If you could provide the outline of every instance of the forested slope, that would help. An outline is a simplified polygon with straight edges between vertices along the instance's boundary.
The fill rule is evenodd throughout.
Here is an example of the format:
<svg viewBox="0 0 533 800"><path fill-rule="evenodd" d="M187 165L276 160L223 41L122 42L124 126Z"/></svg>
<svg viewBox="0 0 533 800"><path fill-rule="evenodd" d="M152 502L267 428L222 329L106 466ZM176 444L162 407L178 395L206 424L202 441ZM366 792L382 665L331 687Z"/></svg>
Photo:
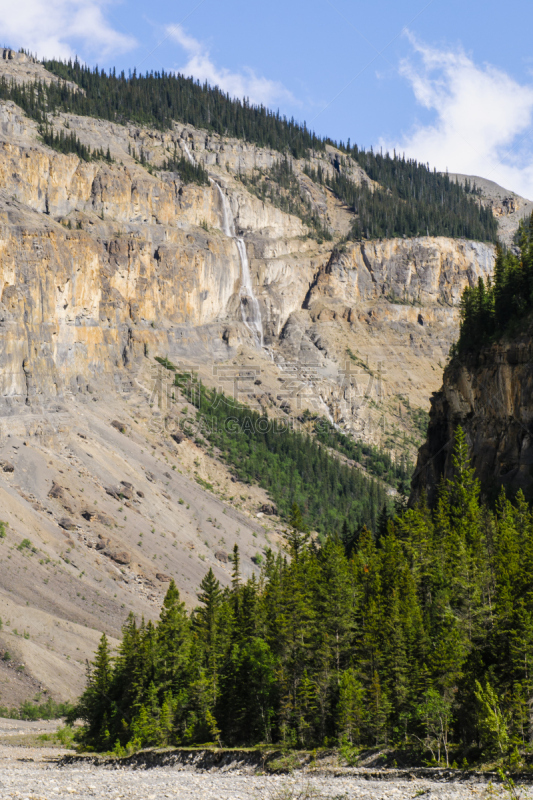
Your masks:
<svg viewBox="0 0 533 800"><path fill-rule="evenodd" d="M484 241L496 241L497 224L491 212L476 201L475 187L462 183L453 182L425 165L396 156L368 153L354 146L318 136L306 126L261 106L255 106L245 99L232 98L219 89L183 76L162 72L139 74L92 69L78 62L44 61L45 68L62 80L45 85L39 80L22 85L3 78L0 82L0 99L11 99L40 124L43 140L63 152L73 152L86 159L104 155L89 153L73 134L56 139L49 127L52 116L60 111L122 123L129 122L161 129L170 129L176 120L227 137L233 137L298 158L307 158L316 151L325 152L330 145L335 147L364 169L372 180L378 182L382 188L375 190L365 184L357 185L346 173L337 155L334 164L338 174L325 182L357 215L351 238L373 238L422 235L462 237ZM321 183L324 177L310 168L309 175Z"/></svg>
<svg viewBox="0 0 533 800"><path fill-rule="evenodd" d="M321 546L309 539L297 506L293 510L285 555L269 552L260 580L241 581L238 546L234 548L232 585L224 591L210 570L201 583L198 608L188 615L173 584L169 589L157 625L128 619L118 654L113 657L103 637L77 711L86 724L81 737L85 746L116 751L145 745L215 741L228 745L270 742L307 747L341 742L357 745L393 744L430 757L471 762L481 757L521 759L517 749L526 746L531 736L529 705L533 683L528 665L533 654L530 587L533 574L533 514L520 496L514 504L502 496L493 512L479 501L479 486L468 463L464 434L458 429L454 454L454 478L442 484L434 513L422 504L390 521L382 536L376 538L365 529L347 550L332 536Z"/></svg>

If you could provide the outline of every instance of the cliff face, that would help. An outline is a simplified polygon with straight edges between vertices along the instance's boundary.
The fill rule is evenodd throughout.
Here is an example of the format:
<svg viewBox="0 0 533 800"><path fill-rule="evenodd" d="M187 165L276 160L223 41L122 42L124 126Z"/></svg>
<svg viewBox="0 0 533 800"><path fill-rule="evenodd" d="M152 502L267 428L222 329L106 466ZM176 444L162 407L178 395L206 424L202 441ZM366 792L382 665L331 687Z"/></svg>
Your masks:
<svg viewBox="0 0 533 800"><path fill-rule="evenodd" d="M533 499L533 407L531 401L533 386L533 349L531 328L521 336L509 341L503 341L486 348L475 358L456 359L444 372L442 389L433 395L427 441L420 451L413 486L411 501L415 501L424 489L432 501L436 487L441 476L451 477L452 471L451 455L455 428L460 424L466 432L473 465L485 491L491 495L504 485L512 494L521 488L529 500Z"/></svg>
<svg viewBox="0 0 533 800"><path fill-rule="evenodd" d="M287 214L251 194L238 177L258 167L268 169L280 154L178 125L172 131L160 132L69 115L56 118L55 125L71 130L92 148L110 149L114 162L83 162L73 155L61 155L40 144L36 126L12 102L0 105L0 312L0 402L8 412L21 405L40 407L67 393L123 384L147 354L164 354L212 363L235 358L243 347L251 348L258 363L307 365L313 371L319 406L373 442L379 436L354 403L345 401L356 385L342 385L347 347L370 365L380 363L386 387L378 402L406 393L420 406L435 378L433 363L442 360L455 336L458 300L464 287L492 271L493 247L470 242L427 238L351 244L340 254L327 243L318 244L298 217ZM243 268L236 241L224 233L224 213L232 215L236 232L244 242L268 353L255 349L251 331L244 325L241 304ZM293 168L315 209L337 238L349 227L350 215L328 192L303 174L303 162ZM184 185L174 173L157 172L157 166L175 147L210 170L211 182L208 186ZM333 148L313 159L326 171L332 171ZM349 168L354 181L369 180L355 163ZM133 157L142 151L152 169L148 171ZM398 351L409 374L398 371ZM32 65L6 61L8 65L29 69Z"/></svg>
<svg viewBox="0 0 533 800"><path fill-rule="evenodd" d="M492 213L498 220L498 234L501 241L512 247L515 233L521 219L529 217L533 211L533 202L515 193L500 186L494 182L478 176L467 176L459 174L450 174L450 180L457 180L461 183L468 181L471 186L475 184L480 193L479 197L484 206L491 209Z"/></svg>
<svg viewBox="0 0 533 800"><path fill-rule="evenodd" d="M0 103L0 500L11 560L4 560L0 589L0 647L13 653L12 670L0 658L0 678L15 687L20 662L35 684L20 684L20 700L46 687L58 697L73 697L83 687L86 658L92 657L99 630L117 637L129 610L148 619L157 616L170 575L190 607L197 602L196 587L209 566L224 586L231 580L231 566L221 548L239 544L243 577L256 573L256 553L279 543L280 521L261 512L270 499L259 487L239 484L224 464L190 438L178 445L171 435L174 414L196 414L184 401L165 407L154 355L193 365L204 381L273 416L300 415L304 407L331 419L363 439L398 454L416 450L428 397L441 383L442 364L457 333L458 301L464 287L492 271L493 247L463 241L426 238L336 245L354 221L351 212L303 173L304 162L294 162L293 171L312 208L332 234L332 242L319 242L302 221L253 196L242 179L257 168L268 170L281 154L178 125L164 132L69 115L53 117L55 130L73 131L84 144L110 152L113 160L84 162L44 147L35 126L13 103ZM176 175L157 169L175 150L206 166L212 182L206 186L186 185ZM37 76L44 81L56 80L30 59L8 57L0 58L0 72L19 81ZM243 289L257 300L265 347L261 347L243 319L251 299ZM331 148L311 159L315 167L330 173L337 153ZM345 166L354 180L372 183L353 161ZM9 622L20 631L28 631L29 639L11 633ZM2 694L2 704L16 704L16 698ZM227 235L229 214L237 236ZM32 542L32 550L18 547L25 538Z"/></svg>
<svg viewBox="0 0 533 800"><path fill-rule="evenodd" d="M52 397L74 382L78 388L133 361L150 347L151 351L186 350L192 339L204 340L204 349L220 359L224 349L225 320L238 321L241 263L235 242L221 232L222 202L217 187L186 185L168 175L158 180L130 159L128 164L82 163L77 157L58 154L37 144L35 127L11 103L1 106L0 180L4 190L0 195L0 276L2 321L0 386L5 402L34 400L36 395ZM272 295L265 321L267 332L278 333L282 320L295 308L314 274L301 237L307 232L301 221L263 203L241 190L229 194L236 225L251 237L260 230L256 243L252 237L248 247L261 275L255 278L269 287ZM302 256L298 275L289 277L285 254ZM290 292L278 291L280 281ZM216 333L205 327L216 324Z"/></svg>
<svg viewBox="0 0 533 800"><path fill-rule="evenodd" d="M465 286L476 284L479 277L487 278L492 272L494 260L494 248L482 243L442 238L421 237L412 239L398 239L353 243L341 254L335 252L317 277L315 294L334 297L357 306L362 303L386 299L395 304L410 304L415 306L440 305L447 307L457 306Z"/></svg>

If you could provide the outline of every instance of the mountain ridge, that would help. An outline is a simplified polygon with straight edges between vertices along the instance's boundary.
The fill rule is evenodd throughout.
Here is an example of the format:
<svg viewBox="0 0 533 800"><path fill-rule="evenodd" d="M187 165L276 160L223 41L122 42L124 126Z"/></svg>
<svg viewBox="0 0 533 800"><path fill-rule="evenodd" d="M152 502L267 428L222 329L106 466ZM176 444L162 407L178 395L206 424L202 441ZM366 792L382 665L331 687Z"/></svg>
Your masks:
<svg viewBox="0 0 533 800"><path fill-rule="evenodd" d="M238 540L244 575L258 573L257 556L282 544L283 519L260 510L273 504L264 489L241 482L198 437L172 438L176 416L194 420L196 410L180 394L176 405L153 357L167 357L197 371L205 385L223 390L275 420L296 420L306 412L326 418L363 442L381 447L394 458L415 454L421 435L416 419L439 384L441 367L457 334L461 290L493 271L494 245L457 239L424 237L343 241L354 215L328 188L305 175L305 161L333 177L341 152L327 144L324 153L292 163L296 181L332 237L331 241L280 206L290 199L290 187L276 205L248 189L244 178L260 170L267 181L281 153L177 123L166 131L61 113L51 120L55 131L71 132L91 150L110 151L111 159L88 160L50 149L39 139L39 125L10 100L0 102L0 267L2 274L0 301L0 457L4 463L0 481L7 535L0 543L5 570L0 593L0 645L33 679L59 699L73 698L83 685L86 658L92 656L97 629L115 639L129 610L148 619L157 614L169 575L175 579L189 608L197 603L196 587L209 564L223 585L230 583L229 549ZM249 265L251 288L260 309L266 348L258 347L243 315L243 260L236 240L241 238ZM219 187L186 183L175 173L158 169L175 149L202 164ZM0 676L10 681L0 698L29 696L22 682L15 692L17 672L0 659ZM3 58L0 73L13 76L30 62ZM375 185L356 162L348 162L352 182ZM224 234L224 201L234 219L235 237ZM47 616L41 630L32 617L34 609Z"/></svg>

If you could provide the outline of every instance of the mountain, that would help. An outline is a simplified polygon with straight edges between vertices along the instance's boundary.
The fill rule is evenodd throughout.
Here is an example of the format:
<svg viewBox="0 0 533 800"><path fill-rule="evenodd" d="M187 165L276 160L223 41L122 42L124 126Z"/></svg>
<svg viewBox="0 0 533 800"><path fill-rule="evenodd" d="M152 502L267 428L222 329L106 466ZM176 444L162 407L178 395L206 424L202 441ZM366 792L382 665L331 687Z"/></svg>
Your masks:
<svg viewBox="0 0 533 800"><path fill-rule="evenodd" d="M85 664L102 630L115 641L130 610L147 619L157 616L170 577L174 578L188 607L196 605L198 584L209 566L224 586L231 576L230 549L238 541L243 577L257 573L266 548L280 546L285 519L260 483L249 483L208 438L193 431L198 405L172 384L173 375L155 359L168 359L185 372L194 370L206 387L217 388L280 424L289 421L311 435L318 420L352 436L368 450L356 458L346 447L334 456L356 473L369 477L376 493L396 495L396 484L388 483L388 466L413 457L425 435L428 397L440 384L447 354L457 335L461 291L493 272L495 252L489 216L474 216L469 197L445 182L450 199L446 224L453 228L461 220L456 208L467 206L490 241L423 235L362 236L358 221L417 229L420 203L402 184L403 176L430 193L438 180L416 169L320 140L303 156L253 142L252 111L239 110L251 128L247 140L220 134L206 123L113 121L93 115L91 87L64 80L30 58L6 49L0 62L2 100L0 104L0 270L0 432L1 556L0 705L12 705L43 690L60 699L77 696L84 682ZM88 106L86 116L58 107L42 111L46 85ZM290 128L273 121L281 139ZM330 436L328 453L340 449ZM183 437L181 419L192 429Z"/></svg>
<svg viewBox="0 0 533 800"><path fill-rule="evenodd" d="M468 183L469 185L474 186L479 190L482 203L491 210L498 221L498 231L499 239L507 245L512 245L514 235L518 227L520 220L530 216L533 211L533 202L509 190L503 188L494 182L478 176L468 176L454 173L449 176L451 180L456 180L462 184Z"/></svg>
<svg viewBox="0 0 533 800"><path fill-rule="evenodd" d="M529 501L533 496L533 453L531 445L531 324L507 340L496 342L485 347L475 356L457 357L444 371L442 388L432 396L427 440L420 450L413 481L412 500L418 499L424 490L433 501L441 475L450 477L452 473L453 434L458 425L462 426L466 434L473 465L485 491L489 496L494 497L503 485L512 496L520 488Z"/></svg>
<svg viewBox="0 0 533 800"><path fill-rule="evenodd" d="M529 219L520 228L520 246L498 251L492 283L482 282L466 291L462 301L460 334L444 373L442 389L433 395L427 441L420 451L412 487L412 501L418 500L426 492L431 502L435 499L441 477L451 477L454 469L451 442L459 425L466 435L474 467L484 492L489 499L494 499L503 487L511 498L520 490L529 502L533 496L533 454L531 446L531 299L533 295L533 233Z"/></svg>

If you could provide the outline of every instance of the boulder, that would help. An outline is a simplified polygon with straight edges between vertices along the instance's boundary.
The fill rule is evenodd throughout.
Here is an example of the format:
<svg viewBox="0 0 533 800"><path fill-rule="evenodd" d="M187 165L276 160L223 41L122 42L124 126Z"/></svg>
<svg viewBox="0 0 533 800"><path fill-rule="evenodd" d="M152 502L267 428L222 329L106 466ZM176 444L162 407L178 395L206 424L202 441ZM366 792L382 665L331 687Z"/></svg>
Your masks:
<svg viewBox="0 0 533 800"><path fill-rule="evenodd" d="M68 514L73 515L76 513L75 505L72 501L66 494L65 489L54 481L53 480L52 486L48 494L49 497L57 500Z"/></svg>
<svg viewBox="0 0 533 800"><path fill-rule="evenodd" d="M262 504L259 510L262 513L270 516L275 515L277 515L277 509L274 505L266 503Z"/></svg>
<svg viewBox="0 0 533 800"><path fill-rule="evenodd" d="M169 582L173 579L171 577L163 573L156 573L156 578L161 582Z"/></svg>
<svg viewBox="0 0 533 800"><path fill-rule="evenodd" d="M228 555L223 551L220 550L215 553L215 557L220 561L223 563L227 563L228 561Z"/></svg>
<svg viewBox="0 0 533 800"><path fill-rule="evenodd" d="M120 485L116 488L119 497L124 498L128 500L132 499L134 495L133 487L130 483L122 481Z"/></svg>
<svg viewBox="0 0 533 800"><path fill-rule="evenodd" d="M52 486L48 493L48 497L56 499L63 500L64 498L64 489L60 485L53 481Z"/></svg>
<svg viewBox="0 0 533 800"><path fill-rule="evenodd" d="M63 517L58 520L59 526L66 530L76 530L77 527L75 522L71 518L67 517Z"/></svg>
<svg viewBox="0 0 533 800"><path fill-rule="evenodd" d="M110 516L105 513L101 511L97 513L96 518L100 523L104 525L109 526L113 525L114 521L113 520Z"/></svg>
<svg viewBox="0 0 533 800"><path fill-rule="evenodd" d="M114 561L119 564L124 565L129 565L131 562L131 555L126 551L105 550L104 553L106 555Z"/></svg>
<svg viewBox="0 0 533 800"><path fill-rule="evenodd" d="M113 420L110 425L122 433L126 433L127 429L127 427L124 423L117 420Z"/></svg>
<svg viewBox="0 0 533 800"><path fill-rule="evenodd" d="M0 460L0 467L4 473L13 473L15 468L13 464L10 462L6 460Z"/></svg>

